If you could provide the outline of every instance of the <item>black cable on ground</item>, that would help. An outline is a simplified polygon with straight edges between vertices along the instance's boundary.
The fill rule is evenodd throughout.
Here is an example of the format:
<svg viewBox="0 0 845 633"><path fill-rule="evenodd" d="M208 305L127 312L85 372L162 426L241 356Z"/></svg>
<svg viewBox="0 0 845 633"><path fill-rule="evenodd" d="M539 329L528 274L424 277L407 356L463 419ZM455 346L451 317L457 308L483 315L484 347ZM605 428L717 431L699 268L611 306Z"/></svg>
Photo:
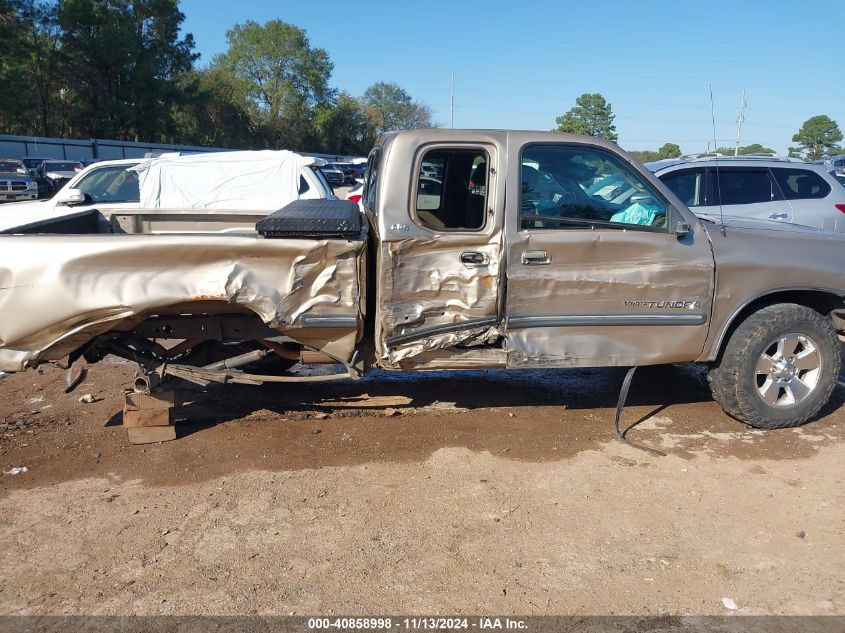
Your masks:
<svg viewBox="0 0 845 633"><path fill-rule="evenodd" d="M631 442L625 437L630 427L623 432L621 431L620 426L621 414L626 402L632 379L637 367L633 365L627 372L623 382L616 408L615 417L615 430L618 437L622 442L634 448L641 450L660 456L667 456L663 452L653 448Z"/></svg>

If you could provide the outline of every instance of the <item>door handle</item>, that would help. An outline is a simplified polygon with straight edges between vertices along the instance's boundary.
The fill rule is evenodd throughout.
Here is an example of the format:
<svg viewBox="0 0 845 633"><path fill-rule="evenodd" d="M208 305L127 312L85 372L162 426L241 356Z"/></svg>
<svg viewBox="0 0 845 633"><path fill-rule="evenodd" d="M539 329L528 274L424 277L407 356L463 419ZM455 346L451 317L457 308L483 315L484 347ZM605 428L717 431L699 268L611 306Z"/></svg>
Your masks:
<svg viewBox="0 0 845 633"><path fill-rule="evenodd" d="M461 253L460 258L462 263L468 268L486 265L488 262L487 256L481 252L473 251L466 251Z"/></svg>
<svg viewBox="0 0 845 633"><path fill-rule="evenodd" d="M786 213L774 213L769 216L768 217L775 220L782 219L788 219L788 214Z"/></svg>
<svg viewBox="0 0 845 633"><path fill-rule="evenodd" d="M551 255L546 251L526 251L522 253L521 260L523 265L545 265L551 263Z"/></svg>

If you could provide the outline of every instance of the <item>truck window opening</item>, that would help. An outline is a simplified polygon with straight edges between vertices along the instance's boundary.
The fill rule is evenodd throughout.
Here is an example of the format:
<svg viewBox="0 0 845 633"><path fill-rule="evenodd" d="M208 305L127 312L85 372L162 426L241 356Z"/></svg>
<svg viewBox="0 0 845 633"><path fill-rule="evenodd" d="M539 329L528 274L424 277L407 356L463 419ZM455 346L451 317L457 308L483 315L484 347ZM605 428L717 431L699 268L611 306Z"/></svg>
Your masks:
<svg viewBox="0 0 845 633"><path fill-rule="evenodd" d="M415 204L417 218L427 228L439 230L481 230L485 224L486 188L488 169L487 153L480 149L433 149L424 155L418 169L417 188Z"/></svg>

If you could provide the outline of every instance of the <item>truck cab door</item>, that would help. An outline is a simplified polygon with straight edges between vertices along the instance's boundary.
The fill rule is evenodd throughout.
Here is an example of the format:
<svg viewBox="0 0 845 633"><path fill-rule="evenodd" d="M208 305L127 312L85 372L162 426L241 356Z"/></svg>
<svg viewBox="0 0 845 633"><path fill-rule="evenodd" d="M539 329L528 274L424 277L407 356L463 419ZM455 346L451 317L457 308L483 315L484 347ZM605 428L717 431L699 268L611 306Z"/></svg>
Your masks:
<svg viewBox="0 0 845 633"><path fill-rule="evenodd" d="M415 143L408 135L398 135L385 146L381 169L371 163L369 172L378 174L377 201L368 200L369 209L377 208L378 235L375 338L378 364L392 368L420 366L435 359L444 367L468 366L455 359L467 358L499 338L498 327L502 241L501 217L505 196L499 162L505 153L499 136L492 132L489 137L476 135L462 143L459 136L446 142ZM368 181L368 192L376 185ZM396 183L409 183L402 188Z"/></svg>
<svg viewBox="0 0 845 633"><path fill-rule="evenodd" d="M511 138L510 144L524 140L519 159L510 167L506 225L507 243L507 285L505 319L505 344L508 367L627 366L692 361L699 356L706 339L713 286L714 261L709 240L701 223L688 211L675 208L649 173L633 165L608 144L553 143L530 144L531 136Z"/></svg>

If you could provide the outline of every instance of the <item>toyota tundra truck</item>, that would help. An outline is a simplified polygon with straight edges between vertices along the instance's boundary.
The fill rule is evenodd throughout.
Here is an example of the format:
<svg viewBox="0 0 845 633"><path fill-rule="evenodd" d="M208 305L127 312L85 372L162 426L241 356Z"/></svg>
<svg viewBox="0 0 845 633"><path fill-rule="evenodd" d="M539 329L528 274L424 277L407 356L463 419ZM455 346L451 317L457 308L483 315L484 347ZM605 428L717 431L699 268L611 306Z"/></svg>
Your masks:
<svg viewBox="0 0 845 633"><path fill-rule="evenodd" d="M435 129L384 134L369 154L361 202L300 200L280 210L114 209L73 213L0 236L0 371L17 372L46 363L94 363L111 354L139 363L138 390L163 381L260 383L356 378L375 367L399 371L560 368L696 363L707 365L713 396L730 416L755 427L775 428L799 425L814 417L831 396L840 371L839 333L845 330L845 237L819 230L767 221L697 217L647 170L612 143L589 137L544 132ZM301 372L299 363L335 366L333 371Z"/></svg>

